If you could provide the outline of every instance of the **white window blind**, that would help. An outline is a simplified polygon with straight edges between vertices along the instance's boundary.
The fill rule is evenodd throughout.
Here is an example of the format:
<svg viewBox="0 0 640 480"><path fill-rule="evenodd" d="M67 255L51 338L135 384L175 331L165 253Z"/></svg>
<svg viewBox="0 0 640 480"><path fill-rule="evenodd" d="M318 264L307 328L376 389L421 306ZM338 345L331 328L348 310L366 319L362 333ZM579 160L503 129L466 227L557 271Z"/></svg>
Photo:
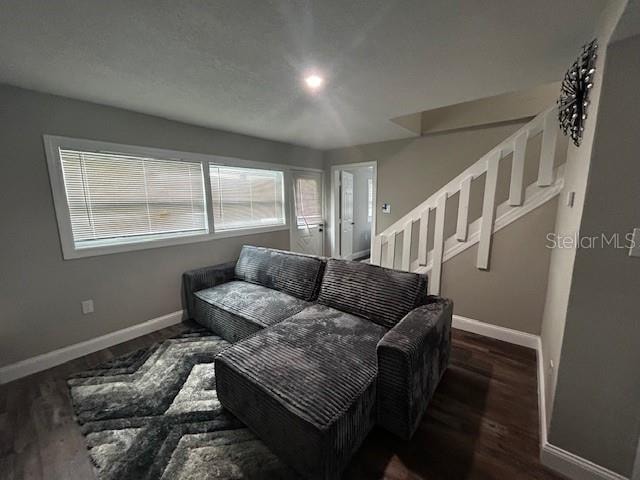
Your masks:
<svg viewBox="0 0 640 480"><path fill-rule="evenodd" d="M219 231L280 225L285 225L283 173L278 171L248 168L210 165L210 178L215 231Z"/></svg>
<svg viewBox="0 0 640 480"><path fill-rule="evenodd" d="M101 153L60 148L59 152L71 226L75 248L79 249L105 245L114 245L208 233L206 205L202 164L197 162L155 159L114 153Z"/></svg>
<svg viewBox="0 0 640 480"><path fill-rule="evenodd" d="M315 177L299 177L295 179L294 191L295 189L295 201L297 224L298 227L314 226L322 222L321 185L320 179Z"/></svg>

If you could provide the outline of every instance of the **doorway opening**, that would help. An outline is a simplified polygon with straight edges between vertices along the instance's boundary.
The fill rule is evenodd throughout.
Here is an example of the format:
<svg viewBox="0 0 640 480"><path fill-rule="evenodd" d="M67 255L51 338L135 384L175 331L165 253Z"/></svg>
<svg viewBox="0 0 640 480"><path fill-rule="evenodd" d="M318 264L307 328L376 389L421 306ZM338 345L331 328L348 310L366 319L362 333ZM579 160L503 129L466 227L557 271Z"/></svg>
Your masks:
<svg viewBox="0 0 640 480"><path fill-rule="evenodd" d="M331 257L364 261L369 258L373 240L375 236L376 212L377 162L363 162L359 163L331 166L331 180L332 184L331 193L332 212L331 221Z"/></svg>

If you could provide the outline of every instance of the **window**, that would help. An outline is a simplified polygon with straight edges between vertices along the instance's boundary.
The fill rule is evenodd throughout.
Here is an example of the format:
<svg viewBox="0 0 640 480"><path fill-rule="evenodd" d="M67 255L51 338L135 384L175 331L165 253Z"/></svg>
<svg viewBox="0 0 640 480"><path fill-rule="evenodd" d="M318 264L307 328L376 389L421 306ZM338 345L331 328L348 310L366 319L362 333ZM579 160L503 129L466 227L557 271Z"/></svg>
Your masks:
<svg viewBox="0 0 640 480"><path fill-rule="evenodd" d="M323 217L322 213L321 178L319 175L299 175L295 180L294 188L295 198L296 224L299 228L303 228L320 224Z"/></svg>
<svg viewBox="0 0 640 480"><path fill-rule="evenodd" d="M63 254L66 259L201 241L217 238L288 229L284 180L286 168L253 168L256 162L214 156L45 135L44 139Z"/></svg>
<svg viewBox="0 0 640 480"><path fill-rule="evenodd" d="M215 230L220 231L269 226L285 225L283 173L279 171L211 165L209 166Z"/></svg>
<svg viewBox="0 0 640 480"><path fill-rule="evenodd" d="M200 163L147 158L128 155L74 150L59 148L59 154L74 245L77 249L191 235L206 234L208 231L202 167Z"/></svg>

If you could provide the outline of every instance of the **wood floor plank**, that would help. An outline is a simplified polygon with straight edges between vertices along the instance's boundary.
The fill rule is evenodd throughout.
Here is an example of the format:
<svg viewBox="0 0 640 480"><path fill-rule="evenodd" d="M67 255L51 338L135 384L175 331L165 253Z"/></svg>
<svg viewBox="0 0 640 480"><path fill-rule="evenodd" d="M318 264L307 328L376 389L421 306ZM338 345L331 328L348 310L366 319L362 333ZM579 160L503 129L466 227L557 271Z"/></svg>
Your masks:
<svg viewBox="0 0 640 480"><path fill-rule="evenodd" d="M488 479L558 480L563 478L540 465L539 458L536 359L536 351L454 329L451 364L444 376L414 437L410 442L404 442L377 427L369 436L343 476L347 479L427 480ZM66 380L70 374L96 365L102 361L145 347L176 335L187 328L183 323L104 350L0 387L0 479L92 479L93 473L82 434L74 420Z"/></svg>

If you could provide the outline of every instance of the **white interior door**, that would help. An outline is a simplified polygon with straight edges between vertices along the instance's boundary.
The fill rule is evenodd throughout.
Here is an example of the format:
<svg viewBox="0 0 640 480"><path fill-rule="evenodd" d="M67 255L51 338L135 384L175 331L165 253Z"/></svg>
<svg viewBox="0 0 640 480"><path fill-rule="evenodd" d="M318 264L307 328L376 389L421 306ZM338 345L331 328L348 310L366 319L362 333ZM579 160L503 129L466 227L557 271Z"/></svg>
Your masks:
<svg viewBox="0 0 640 480"><path fill-rule="evenodd" d="M321 172L299 171L292 171L293 182L294 216L291 231L291 251L315 255L324 255L324 232L323 209L323 178Z"/></svg>
<svg viewBox="0 0 640 480"><path fill-rule="evenodd" d="M354 175L344 170L341 173L340 226L340 256L343 258L349 258L353 253L354 217Z"/></svg>

